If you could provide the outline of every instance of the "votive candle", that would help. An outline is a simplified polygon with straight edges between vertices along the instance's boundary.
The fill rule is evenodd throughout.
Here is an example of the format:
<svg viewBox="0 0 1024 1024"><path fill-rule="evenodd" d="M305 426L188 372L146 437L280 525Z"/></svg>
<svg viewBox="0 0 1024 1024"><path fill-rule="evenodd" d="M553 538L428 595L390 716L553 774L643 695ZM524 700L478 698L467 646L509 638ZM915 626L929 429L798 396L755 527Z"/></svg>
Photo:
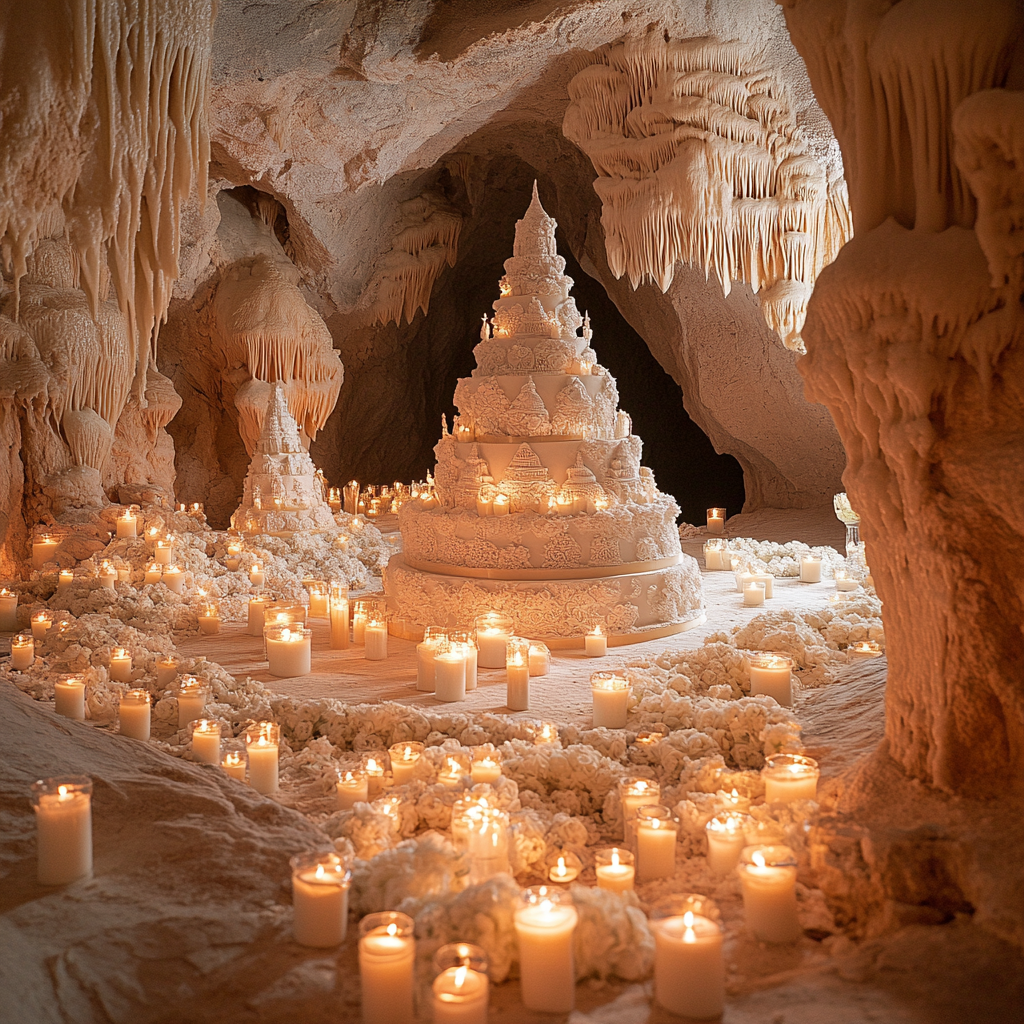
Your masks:
<svg viewBox="0 0 1024 1024"><path fill-rule="evenodd" d="M503 668L506 664L506 647L512 635L513 622L511 618L496 612L490 612L478 617L475 621L477 640L479 666L486 668Z"/></svg>
<svg viewBox="0 0 1024 1024"><path fill-rule="evenodd" d="M744 848L737 870L740 876L746 924L757 939L764 942L779 944L793 942L800 938L802 932L797 912L796 892L797 866L793 851L788 847L780 845L755 845Z"/></svg>
<svg viewBox="0 0 1024 1024"><path fill-rule="evenodd" d="M192 761L199 763L216 765L220 763L221 726L218 721L207 719L200 719L193 723L192 742Z"/></svg>
<svg viewBox="0 0 1024 1024"><path fill-rule="evenodd" d="M55 710L57 714L73 720L84 721L86 717L85 696L85 684L81 677L72 675L54 683L55 703Z"/></svg>
<svg viewBox="0 0 1024 1024"><path fill-rule="evenodd" d="M790 802L797 800L816 800L818 779L820 774L817 762L813 759L802 755L781 753L770 756L761 772L765 785L765 803Z"/></svg>
<svg viewBox="0 0 1024 1024"><path fill-rule="evenodd" d="M424 751L424 743L416 741L405 741L392 745L389 749L389 753L393 782L396 786L405 784L411 781L417 764Z"/></svg>
<svg viewBox="0 0 1024 1024"><path fill-rule="evenodd" d="M765 583L760 581L752 580L743 584L743 605L749 607L757 607L764 605L766 588Z"/></svg>
<svg viewBox="0 0 1024 1024"><path fill-rule="evenodd" d="M273 793L278 787L280 728L275 722L262 722L246 731L245 737L249 766L249 784L257 792L263 794Z"/></svg>
<svg viewBox="0 0 1024 1024"><path fill-rule="evenodd" d="M607 655L607 637L603 631L599 623L594 627L593 631L585 636L585 653L587 657L603 657Z"/></svg>
<svg viewBox="0 0 1024 1024"><path fill-rule="evenodd" d="M389 911L367 915L360 923L360 936L358 950L362 996L362 1024L412 1024L414 1017L413 999L415 958L414 924L411 918L400 912Z"/></svg>
<svg viewBox="0 0 1024 1024"><path fill-rule="evenodd" d="M822 560L820 556L811 554L801 555L800 568L800 581L804 583L821 583Z"/></svg>
<svg viewBox="0 0 1024 1024"><path fill-rule="evenodd" d="M144 689L131 689L122 694L119 700L119 728L120 734L137 740L149 741L151 733L151 697L148 691Z"/></svg>
<svg viewBox="0 0 1024 1024"><path fill-rule="evenodd" d="M31 666L35 657L35 644L32 635L20 634L12 638L10 662L11 668L19 671L23 671Z"/></svg>
<svg viewBox="0 0 1024 1024"><path fill-rule="evenodd" d="M177 676L179 664L179 659L169 656L157 660L155 668L156 681L157 685L165 687L171 685Z"/></svg>
<svg viewBox="0 0 1024 1024"><path fill-rule="evenodd" d="M5 588L0 591L0 632L15 632L18 628L17 615L18 595Z"/></svg>
<svg viewBox="0 0 1024 1024"><path fill-rule="evenodd" d="M514 924L519 950L522 1001L526 1008L534 1012L567 1013L573 1009L575 991L574 934L578 921L578 914L567 891L537 885L523 891L519 905L514 914Z"/></svg>
<svg viewBox="0 0 1024 1024"><path fill-rule="evenodd" d="M312 631L294 623L284 625L264 626L264 633L270 674L282 678L301 676L311 673L311 645Z"/></svg>
<svg viewBox="0 0 1024 1024"><path fill-rule="evenodd" d="M366 772L361 769L350 769L340 772L336 785L336 800L338 809L346 810L352 808L356 802L367 802L369 797L368 790L368 781Z"/></svg>
<svg viewBox="0 0 1024 1024"><path fill-rule="evenodd" d="M771 653L762 653L748 656L751 695L769 695L779 704L786 707L792 706L792 679L793 659L789 656Z"/></svg>
<svg viewBox="0 0 1024 1024"><path fill-rule="evenodd" d="M706 528L709 534L724 534L724 530L726 518L726 508L715 507L707 510Z"/></svg>
<svg viewBox="0 0 1024 1024"><path fill-rule="evenodd" d="M598 888L610 891L621 892L634 889L635 875L635 855L629 850L616 847L598 851L595 857L595 868Z"/></svg>
<svg viewBox="0 0 1024 1024"><path fill-rule="evenodd" d="M132 678L132 654L122 647L116 647L111 652L109 660L109 672L111 680L117 682L130 682Z"/></svg>
<svg viewBox="0 0 1024 1024"><path fill-rule="evenodd" d="M36 815L37 839L37 878L42 885L64 885L91 874L93 862L91 805L92 781L87 776L67 775L36 781L31 788L32 805Z"/></svg>
<svg viewBox="0 0 1024 1024"><path fill-rule="evenodd" d="M346 937L348 912L348 892L352 876L344 860L334 852L312 852L291 857L293 901L293 932L296 942L304 946L316 948L327 948L340 945Z"/></svg>
<svg viewBox="0 0 1024 1024"><path fill-rule="evenodd" d="M186 727L189 723L203 716L208 694L208 689L196 676L186 675L180 681L177 688L178 724L179 729Z"/></svg>
<svg viewBox="0 0 1024 1024"><path fill-rule="evenodd" d="M663 805L642 806L637 810L636 823L636 861L637 875L642 882L660 878L671 878L675 875L676 823L672 818L670 810Z"/></svg>
<svg viewBox="0 0 1024 1024"><path fill-rule="evenodd" d="M650 921L655 941L654 990L656 1002L671 1013L691 1019L705 1020L718 1019L724 1011L725 977L722 927L708 915L714 912L713 905L706 897L681 894L664 899L651 910Z"/></svg>
<svg viewBox="0 0 1024 1024"><path fill-rule="evenodd" d="M625 728L627 723L628 705L630 690L629 684L624 674L612 672L598 672L592 674L590 680L593 709L593 724L595 728L600 727L615 729Z"/></svg>
<svg viewBox="0 0 1024 1024"><path fill-rule="evenodd" d="M385 619L376 615L370 615L367 620L364 633L364 656L366 660L375 661L385 660L388 655L388 627Z"/></svg>
<svg viewBox="0 0 1024 1024"><path fill-rule="evenodd" d="M550 671L551 657L549 648L544 644L538 641L531 641L529 652L529 671L532 678L546 675Z"/></svg>
<svg viewBox="0 0 1024 1024"><path fill-rule="evenodd" d="M705 828L708 845L707 864L710 871L717 875L725 875L734 870L739 861L740 855L746 844L745 835L753 820L749 815L732 811L724 811L711 818Z"/></svg>
<svg viewBox="0 0 1024 1024"><path fill-rule="evenodd" d="M31 631L34 640L41 640L45 638L46 634L52 625L52 614L48 611L39 611L32 614L31 621Z"/></svg>

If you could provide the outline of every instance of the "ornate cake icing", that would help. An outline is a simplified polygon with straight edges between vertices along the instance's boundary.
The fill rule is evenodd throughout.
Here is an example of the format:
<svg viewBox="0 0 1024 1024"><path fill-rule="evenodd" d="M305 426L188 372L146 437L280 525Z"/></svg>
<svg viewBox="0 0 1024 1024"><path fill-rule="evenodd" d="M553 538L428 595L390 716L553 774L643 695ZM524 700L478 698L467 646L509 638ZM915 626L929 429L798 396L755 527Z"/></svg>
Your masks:
<svg viewBox="0 0 1024 1024"><path fill-rule="evenodd" d="M475 615L494 608L512 616L520 633L536 638L573 641L600 624L615 642L674 632L703 618L703 599L696 562L681 553L676 522L679 510L673 498L658 491L651 472L641 465L642 441L632 433L630 417L617 409L618 395L613 377L596 362L589 319L579 315L555 240L555 222L542 208L535 184L531 205L516 226L513 256L507 261L492 319L484 318L472 377L459 380L454 397L458 412L450 433L444 423L436 453L435 492L429 499L406 502L399 515L404 552L391 560L385 579L397 632L413 636L429 625L464 625Z"/></svg>
<svg viewBox="0 0 1024 1024"><path fill-rule="evenodd" d="M301 441L297 424L289 411L283 387L278 383L274 386L263 421L261 432L244 482L242 501L231 519L231 529L240 533L285 536L301 531L322 531L336 528L336 522L325 497L323 482Z"/></svg>

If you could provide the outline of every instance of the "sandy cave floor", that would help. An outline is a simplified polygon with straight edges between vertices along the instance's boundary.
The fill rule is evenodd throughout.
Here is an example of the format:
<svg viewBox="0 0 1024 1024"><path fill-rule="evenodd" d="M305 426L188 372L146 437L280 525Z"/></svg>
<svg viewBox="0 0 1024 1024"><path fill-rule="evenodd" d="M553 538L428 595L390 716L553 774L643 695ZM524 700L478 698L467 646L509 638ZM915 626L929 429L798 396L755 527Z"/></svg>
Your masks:
<svg viewBox="0 0 1024 1024"><path fill-rule="evenodd" d="M763 946L744 934L734 904L722 907L729 930L726 1024L968 1024L1009 1024L1024 1019L1024 962L1016 949L961 915L942 927L915 926L863 943L824 933L783 949ZM202 961L182 950L191 967L200 967L208 993L220 993L212 1002L183 984L175 989L170 969L162 1009L151 1005L146 1021L326 1022L358 1020L358 975L353 934L339 952L307 950L279 937L263 936L242 951L232 941L230 921L219 920ZM249 674L280 693L302 697L334 696L349 702L389 700L420 707L441 706L432 695L415 691L415 644L391 637L387 662L367 663L360 648L330 651L326 622L314 622L314 672L302 678L276 679L265 672L260 641L229 625L221 636L179 639L178 650L188 656L206 655L240 678ZM849 666L832 685L798 694L795 709L809 753L821 761L824 786L877 744L883 733L885 658ZM590 722L589 672L667 649L696 649L710 633L745 624L758 610L744 608L729 573L704 573L708 623L676 637L618 649L600 662L575 653L554 653L551 674L531 681L531 710L523 716L582 726ZM29 981L62 972L83 976L106 958L98 952L74 954L85 934L63 935L54 914L62 906L59 896L33 885L28 861L14 868L0 909L35 916L39 928L54 932L39 942L38 954L9 947L0 957L8 977L22 955L26 958L23 1021L60 1019L32 1009ZM657 1024L679 1019L650 1004L650 984L585 981L577 985L577 1010L567 1018L524 1011L514 980L493 988L491 1020L516 1024L567 1019L572 1024ZM731 535L842 546L843 528L830 516L801 512L737 517L729 523ZM832 591L832 584L808 585L790 579L778 581L770 610L819 608ZM480 686L459 710L504 712L504 672L480 671ZM119 1019L108 991L74 1020ZM170 828L185 845L175 856L188 856L187 834L195 823L161 822L155 814L158 835ZM161 907L158 927L167 942L175 942L167 908ZM124 909L145 934L147 907ZM86 886L102 886L103 842L97 841L97 879ZM194 871L223 875L224 867L199 860ZM56 727L75 734L90 727L56 720ZM196 927L211 930L201 911L182 911L185 920L197 912ZM684 551L699 554L700 539L684 542ZM203 855L210 856L212 837L201 845ZM275 902L287 903L287 889L281 888ZM12 758L26 752L15 745Z"/></svg>

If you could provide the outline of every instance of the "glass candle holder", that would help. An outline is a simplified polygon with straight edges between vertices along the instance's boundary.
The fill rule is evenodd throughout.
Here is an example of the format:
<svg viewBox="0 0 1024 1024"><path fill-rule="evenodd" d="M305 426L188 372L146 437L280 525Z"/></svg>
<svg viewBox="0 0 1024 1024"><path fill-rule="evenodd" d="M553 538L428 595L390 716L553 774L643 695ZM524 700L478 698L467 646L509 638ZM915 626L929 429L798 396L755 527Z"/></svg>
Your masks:
<svg viewBox="0 0 1024 1024"><path fill-rule="evenodd" d="M805 554L801 556L800 565L800 581L804 583L821 583L822 560L820 556L811 554Z"/></svg>
<svg viewBox="0 0 1024 1024"><path fill-rule="evenodd" d="M389 755L394 786L403 785L411 781L416 767L424 751L425 747L423 743L418 741L405 741L392 745L389 749Z"/></svg>
<svg viewBox="0 0 1024 1024"><path fill-rule="evenodd" d="M711 818L705 828L708 845L707 864L712 873L722 876L734 870L739 861L742 850L747 845L745 837L747 830L753 822L750 815L735 811L723 811Z"/></svg>
<svg viewBox="0 0 1024 1024"><path fill-rule="evenodd" d="M447 648L447 633L442 627L430 626L424 630L423 639L417 645L417 689L422 692L434 692L435 686L435 658L438 653Z"/></svg>
<svg viewBox="0 0 1024 1024"><path fill-rule="evenodd" d="M708 540L703 546L703 550L705 561L705 567L707 571L728 571L731 567L729 556L729 551L724 540L720 539Z"/></svg>
<svg viewBox="0 0 1024 1024"><path fill-rule="evenodd" d="M402 912L388 911L368 915L360 921L359 958L363 1024L410 1024L414 1019L413 1001L415 957L414 921Z"/></svg>
<svg viewBox="0 0 1024 1024"><path fill-rule="evenodd" d="M105 560L100 565L97 570L96 575L105 589L114 590L117 579L117 573L112 563Z"/></svg>
<svg viewBox="0 0 1024 1024"><path fill-rule="evenodd" d="M780 944L796 941L802 934L797 912L796 892L797 864L793 851L788 846L767 844L748 846L742 852L737 870L740 878L747 927L759 941Z"/></svg>
<svg viewBox="0 0 1024 1024"><path fill-rule="evenodd" d="M630 686L624 672L601 671L591 674L590 681L593 709L593 727L603 727L615 729L625 728L627 723L628 703L630 695Z"/></svg>
<svg viewBox="0 0 1024 1024"><path fill-rule="evenodd" d="M262 593L251 596L248 600L247 617L247 634L254 636L262 637L264 628L266 624L266 610L275 603L274 595L267 593Z"/></svg>
<svg viewBox="0 0 1024 1024"><path fill-rule="evenodd" d="M502 776L501 755L492 744L478 746L473 749L470 769L472 782L476 784L493 784Z"/></svg>
<svg viewBox="0 0 1024 1024"><path fill-rule="evenodd" d="M551 663L551 656L549 648L544 643L531 639L529 650L529 673L532 678L546 675L550 671Z"/></svg>
<svg viewBox="0 0 1024 1024"><path fill-rule="evenodd" d="M882 645L878 642L874 641L859 641L849 646L847 649L848 656L853 660L870 659L881 657L883 653Z"/></svg>
<svg viewBox="0 0 1024 1024"><path fill-rule="evenodd" d="M339 771L338 779L336 783L336 801L338 809L346 810L350 809L358 802L368 802L369 797L367 772L360 768Z"/></svg>
<svg viewBox="0 0 1024 1024"><path fill-rule="evenodd" d="M220 766L225 773L240 782L246 782L247 754L244 740L231 738L223 741L221 747L221 757Z"/></svg>
<svg viewBox="0 0 1024 1024"><path fill-rule="evenodd" d="M446 752L445 760L438 772L438 781L447 788L452 789L460 787L463 783L464 778L470 774L470 759L466 754L459 752Z"/></svg>
<svg viewBox="0 0 1024 1024"><path fill-rule="evenodd" d="M743 605L747 607L760 607L765 603L766 584L761 581L751 580L743 583Z"/></svg>
<svg viewBox="0 0 1024 1024"><path fill-rule="evenodd" d="M138 688L129 690L122 694L119 700L119 734L141 741L149 741L151 733L151 694L145 689Z"/></svg>
<svg viewBox="0 0 1024 1024"><path fill-rule="evenodd" d="M187 675L182 677L178 685L176 694L178 707L178 725L179 729L186 727L190 722L202 717L209 694L209 688L194 675Z"/></svg>
<svg viewBox="0 0 1024 1024"><path fill-rule="evenodd" d="M386 778L385 760L383 755L379 753L368 753L363 756L362 769L367 776L368 794L371 799L381 794L385 788Z"/></svg>
<svg viewBox="0 0 1024 1024"><path fill-rule="evenodd" d="M245 737L249 766L249 784L257 793L266 794L274 792L278 785L280 728L275 722L260 722L246 731Z"/></svg>
<svg viewBox="0 0 1024 1024"><path fill-rule="evenodd" d="M17 617L18 595L5 587L0 590L0 632L15 632L18 627ZM65 585L62 579L61 585ZM65 576L62 571L61 577ZM72 582L68 579L67 583Z"/></svg>
<svg viewBox="0 0 1024 1024"><path fill-rule="evenodd" d="M348 892L351 880L351 873L345 860L334 852L313 851L290 858L293 898L293 932L296 942L307 947L326 948L340 945L346 937L348 913Z"/></svg>
<svg viewBox="0 0 1024 1024"><path fill-rule="evenodd" d="M280 678L303 676L311 672L311 645L312 631L294 623L282 625L268 625L264 627L264 635L267 652L269 670L271 674Z"/></svg>
<svg viewBox="0 0 1024 1024"><path fill-rule="evenodd" d="M714 507L707 509L706 527L709 534L724 534L724 530L726 519L726 508Z"/></svg>
<svg viewBox="0 0 1024 1024"><path fill-rule="evenodd" d="M505 662L507 685L507 705L510 710L519 711L529 710L529 640L518 637L512 637L507 641ZM478 631L478 638L484 635Z"/></svg>
<svg viewBox="0 0 1024 1024"><path fill-rule="evenodd" d="M673 817L669 808L659 805L638 807L635 823L637 875L642 882L660 878L672 878L675 872L675 857L678 823Z"/></svg>
<svg viewBox="0 0 1024 1024"><path fill-rule="evenodd" d="M797 800L817 800L816 790L820 773L818 765L814 759L802 755L782 753L773 755L767 758L761 776L765 783L765 803L782 802L791 802Z"/></svg>
<svg viewBox="0 0 1024 1024"><path fill-rule="evenodd" d="M772 653L759 653L748 656L750 684L750 692L752 696L762 694L772 697L779 705L787 707L792 706L792 675L794 662L790 656Z"/></svg>
<svg viewBox="0 0 1024 1024"><path fill-rule="evenodd" d="M491 807L491 800L487 797L465 794L456 799L452 807L451 827L452 841L454 848L458 851L468 855L470 829L478 827L483 816Z"/></svg>
<svg viewBox="0 0 1024 1024"><path fill-rule="evenodd" d="M433 1024L487 1024L489 994L488 961L485 951L480 947L469 943L457 942L444 945L435 954L433 961L435 976L432 986Z"/></svg>
<svg viewBox="0 0 1024 1024"><path fill-rule="evenodd" d="M658 782L644 777L633 777L622 780L619 784L619 792L623 823L623 839L630 838L630 824L636 817L637 812L640 807L660 804L660 786Z"/></svg>
<svg viewBox="0 0 1024 1024"><path fill-rule="evenodd" d="M352 608L353 642L357 645L363 645L365 638L365 630L371 608L371 601L367 598L359 598L354 601Z"/></svg>
<svg viewBox="0 0 1024 1024"><path fill-rule="evenodd" d="M51 613L45 609L32 614L31 619L31 631L34 640L43 640L53 623L53 618Z"/></svg>
<svg viewBox="0 0 1024 1024"><path fill-rule="evenodd" d="M453 651L461 654L465 663L465 691L471 691L478 687L478 650L474 633L469 631L453 631L448 634L448 639Z"/></svg>
<svg viewBox="0 0 1024 1024"><path fill-rule="evenodd" d="M510 820L507 812L478 803L477 809L470 808L462 817L466 825L466 846L469 862L469 883L473 885L480 884L497 875L510 873L509 849L510 845Z"/></svg>
<svg viewBox="0 0 1024 1024"><path fill-rule="evenodd" d="M60 539L47 533L39 533L32 541L32 564L34 568L40 569L48 562L53 560L60 545Z"/></svg>
<svg viewBox="0 0 1024 1024"><path fill-rule="evenodd" d="M331 631L330 636L330 645L332 649L348 649L350 642L350 616L349 589L347 581L332 580L329 584L329 611Z"/></svg>
<svg viewBox="0 0 1024 1024"><path fill-rule="evenodd" d="M329 618L329 589L326 581L313 579L309 581L306 587L309 599L309 618Z"/></svg>
<svg viewBox="0 0 1024 1024"><path fill-rule="evenodd" d="M11 639L11 648L10 665L12 669L23 671L31 666L35 657L35 643L33 637L29 634L19 634Z"/></svg>
<svg viewBox="0 0 1024 1024"><path fill-rule="evenodd" d="M531 887L522 891L519 904L514 913L514 924L519 950L522 1001L527 1009L537 1012L568 1013L574 1008L575 972L573 950L574 934L578 921L578 914L568 891L544 885Z"/></svg>
<svg viewBox="0 0 1024 1024"><path fill-rule="evenodd" d="M116 647L110 652L108 670L111 681L126 683L130 682L132 678L133 659L131 653L123 647Z"/></svg>
<svg viewBox="0 0 1024 1024"><path fill-rule="evenodd" d="M582 863L580 859L574 852L560 849L552 851L546 858L545 863L547 870L548 880L554 884L563 885L569 884L578 877L582 869Z"/></svg>
<svg viewBox="0 0 1024 1024"><path fill-rule="evenodd" d="M607 636L600 623L594 625L592 630L584 636L584 652L587 657L603 657L607 655L608 640Z"/></svg>
<svg viewBox="0 0 1024 1024"><path fill-rule="evenodd" d="M251 585L258 588L263 587L266 581L266 573L263 565L261 561L256 561L251 565L248 573Z"/></svg>
<svg viewBox="0 0 1024 1024"><path fill-rule="evenodd" d="M195 721L192 728L192 760L197 763L213 765L219 765L221 758L221 724L215 720L202 718Z"/></svg>
<svg viewBox="0 0 1024 1024"><path fill-rule="evenodd" d="M854 592L860 588L860 581L845 569L836 569L834 575L834 583L836 591L845 593Z"/></svg>
<svg viewBox="0 0 1024 1024"><path fill-rule="evenodd" d="M91 810L92 779L82 775L63 775L37 781L31 785L31 801L36 816L37 838L37 878L42 885L64 885L91 874L93 862Z"/></svg>
<svg viewBox="0 0 1024 1024"><path fill-rule="evenodd" d="M154 562L162 566L171 564L174 551L174 538L170 536L158 539L154 543Z"/></svg>
<svg viewBox="0 0 1024 1024"><path fill-rule="evenodd" d="M540 721L532 724L531 728L534 746L561 746L561 742L557 725L553 722L547 721Z"/></svg>
<svg viewBox="0 0 1024 1024"><path fill-rule="evenodd" d="M493 611L477 617L474 621L478 651L478 663L482 668L501 668L506 666L506 648L513 632L513 621L509 616Z"/></svg>
<svg viewBox="0 0 1024 1024"><path fill-rule="evenodd" d="M286 625L290 624L305 627L307 619L307 606L301 602L283 601L276 600L269 603L264 610L264 629L268 626Z"/></svg>
<svg viewBox="0 0 1024 1024"><path fill-rule="evenodd" d="M723 931L718 910L713 901L703 896L685 893L668 897L655 904L649 915L656 948L654 974L656 1002L674 1014L688 1018L703 1019L718 1019L724 1011L725 971L723 952Z"/></svg>
<svg viewBox="0 0 1024 1024"><path fill-rule="evenodd" d="M180 662L179 659L173 656L167 656L157 660L155 666L155 673L157 686L166 687L174 683L177 676Z"/></svg>
<svg viewBox="0 0 1024 1024"><path fill-rule="evenodd" d="M369 612L364 630L364 656L367 661L381 661L386 659L388 655L388 635L387 614L385 609L379 606L374 606Z"/></svg>
<svg viewBox="0 0 1024 1024"><path fill-rule="evenodd" d="M219 604L215 601L207 601L200 608L198 616L198 621L200 633L207 635L213 635L220 632L222 621L220 615L220 611Z"/></svg>
<svg viewBox="0 0 1024 1024"><path fill-rule="evenodd" d="M162 573L161 578L161 582L172 592L179 595L183 593L185 579L185 575L181 568L177 565L169 565Z"/></svg>
<svg viewBox="0 0 1024 1024"><path fill-rule="evenodd" d="M76 675L69 675L54 683L55 710L58 715L74 720L84 721L86 717L85 695L86 689L85 684L81 677Z"/></svg>
<svg viewBox="0 0 1024 1024"><path fill-rule="evenodd" d="M635 881L635 857L632 851L617 846L597 851L595 855L595 868L598 888L619 892L633 890Z"/></svg>

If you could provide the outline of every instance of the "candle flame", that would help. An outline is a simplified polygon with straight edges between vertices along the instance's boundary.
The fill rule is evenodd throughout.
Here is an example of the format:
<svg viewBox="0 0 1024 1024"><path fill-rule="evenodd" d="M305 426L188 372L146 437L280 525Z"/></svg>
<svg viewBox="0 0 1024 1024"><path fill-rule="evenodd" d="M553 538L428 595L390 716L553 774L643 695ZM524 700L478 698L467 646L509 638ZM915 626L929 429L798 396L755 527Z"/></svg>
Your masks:
<svg viewBox="0 0 1024 1024"><path fill-rule="evenodd" d="M752 860L755 865L762 868L766 866L765 856L759 851L755 851L752 855Z"/></svg>
<svg viewBox="0 0 1024 1024"><path fill-rule="evenodd" d="M545 913L549 913L552 911L554 904L551 900L545 899L540 903L540 907L541 911Z"/></svg>
<svg viewBox="0 0 1024 1024"><path fill-rule="evenodd" d="M322 880L325 876L325 873L323 863L317 865L315 876L318 880Z"/></svg>
<svg viewBox="0 0 1024 1024"><path fill-rule="evenodd" d="M611 859L611 866L616 867L620 867L620 860L618 851L617 849L612 852Z"/></svg>
<svg viewBox="0 0 1024 1024"><path fill-rule="evenodd" d="M690 911L686 911L683 916L683 924L687 929L691 929L693 925L694 921L694 914Z"/></svg>
<svg viewBox="0 0 1024 1024"><path fill-rule="evenodd" d="M386 932L389 937L394 937L397 933L397 926L393 923L387 926Z"/></svg>
<svg viewBox="0 0 1024 1024"><path fill-rule="evenodd" d="M557 864L557 874L566 874L565 858L563 856L559 856Z"/></svg>
<svg viewBox="0 0 1024 1024"><path fill-rule="evenodd" d="M374 772L378 770L378 766L376 760L372 758L368 758L366 767L368 771Z"/></svg>
<svg viewBox="0 0 1024 1024"><path fill-rule="evenodd" d="M65 785L60 785L58 788L59 799L63 800L67 798L68 792L68 787Z"/></svg>
<svg viewBox="0 0 1024 1024"><path fill-rule="evenodd" d="M454 977L454 984L456 988L460 988L464 986L468 972L468 968L464 965L457 968Z"/></svg>

